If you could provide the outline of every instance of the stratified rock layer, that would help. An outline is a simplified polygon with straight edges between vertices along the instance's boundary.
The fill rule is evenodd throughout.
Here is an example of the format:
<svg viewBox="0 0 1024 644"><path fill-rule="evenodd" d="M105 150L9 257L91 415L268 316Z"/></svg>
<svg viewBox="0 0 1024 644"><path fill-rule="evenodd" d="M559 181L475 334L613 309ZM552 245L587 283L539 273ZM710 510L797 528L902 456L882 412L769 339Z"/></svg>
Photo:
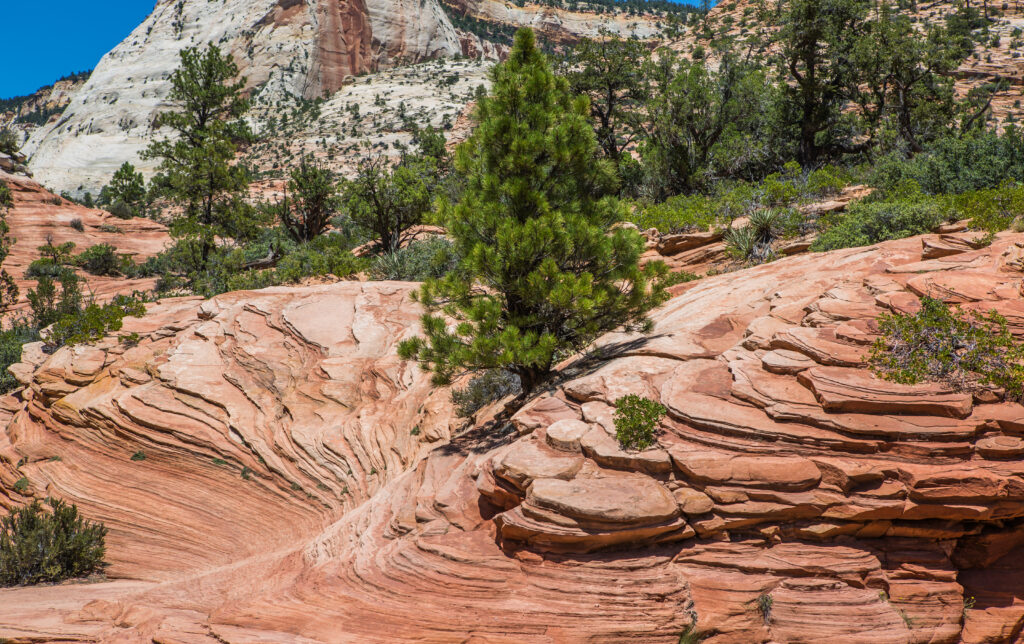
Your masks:
<svg viewBox="0 0 1024 644"><path fill-rule="evenodd" d="M19 309L27 307L27 291L35 286L35 279L25 279L25 273L32 261L41 257L38 248L50 242L56 245L71 242L75 244L72 254L78 254L97 244L108 244L115 247L117 253L130 256L133 262L140 263L163 250L171 242L166 227L152 220L140 218L120 219L102 210L87 208L56 196L26 176L10 174L0 170L0 182L6 184L12 193L13 205L5 215L14 243L2 267L15 279L19 287ZM129 293L133 290L151 290L156 279L127 279L120 277L89 275L81 271L80 275L88 282L88 290L99 299L107 299L118 293Z"/></svg>
<svg viewBox="0 0 1024 644"><path fill-rule="evenodd" d="M415 332L416 309L407 299L411 284L351 284L224 295L204 304L189 300L164 302L136 324L146 339L136 348L65 348L36 367L23 366L32 383L20 395L4 399L7 423L2 487L25 475L33 493L65 495L111 526L111 583L0 591L0 636L178 641L675 642L692 623L712 642L1013 642L1024 624L1021 526L1024 515L1024 407L986 391L970 397L933 385L897 386L875 378L861 360L878 331L874 319L885 311L912 310L923 294L1006 315L1014 333L1023 338L1020 261L1024 236L1003 234L990 246L922 260L938 236L796 257L691 283L656 313L650 336L613 335L602 338L600 357L565 364L560 381L522 407L508 422L491 421L448 439L453 427L446 391L431 393L424 374L394 357L394 343ZM630 392L658 400L667 408L654 449L624 452L614 438L613 401ZM25 501L9 490L7 503Z"/></svg>

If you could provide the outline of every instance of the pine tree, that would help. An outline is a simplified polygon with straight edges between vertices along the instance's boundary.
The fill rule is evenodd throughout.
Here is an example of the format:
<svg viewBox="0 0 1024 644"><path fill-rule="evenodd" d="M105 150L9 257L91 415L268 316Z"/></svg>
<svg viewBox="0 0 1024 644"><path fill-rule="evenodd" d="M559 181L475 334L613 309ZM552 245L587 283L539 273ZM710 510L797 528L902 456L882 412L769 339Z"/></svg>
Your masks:
<svg viewBox="0 0 1024 644"><path fill-rule="evenodd" d="M101 190L99 201L100 205L109 206L112 213L123 218L129 218L133 216L144 216L146 208L146 191L144 179L131 163L126 161L115 173L108 185Z"/></svg>
<svg viewBox="0 0 1024 644"><path fill-rule="evenodd" d="M159 115L157 125L171 128L177 137L153 142L143 153L144 158L160 159L158 183L167 197L183 209L183 214L172 221L170 231L173 237L188 241L199 258L199 268L204 269L217 239L237 238L251 233L253 226L250 210L242 199L248 184L245 169L233 163L238 143L251 139L251 132L241 117L249 105L240 93L246 83L244 78L231 82L238 74L237 66L229 55L223 55L217 46L209 45L207 49L187 48L180 52L181 65L172 75L169 99L177 108Z"/></svg>
<svg viewBox="0 0 1024 644"><path fill-rule="evenodd" d="M400 345L401 357L419 359L424 369L433 370L435 384L447 384L458 371L502 368L517 374L527 394L546 380L558 359L587 346L601 334L618 328L647 329L646 312L665 298L659 277L664 274L664 266L637 267L643 243L636 232L611 226L625 213L611 194L616 187L614 166L599 157L594 131L588 123L588 98L571 96L566 81L554 75L544 55L537 49L532 30L520 29L507 61L492 71L493 95L480 101L476 115L479 127L457 152L456 169L465 177L466 187L458 204L442 202L440 213L460 261L444 279L427 281L417 296L428 312L422 319L425 338L413 338Z"/></svg>

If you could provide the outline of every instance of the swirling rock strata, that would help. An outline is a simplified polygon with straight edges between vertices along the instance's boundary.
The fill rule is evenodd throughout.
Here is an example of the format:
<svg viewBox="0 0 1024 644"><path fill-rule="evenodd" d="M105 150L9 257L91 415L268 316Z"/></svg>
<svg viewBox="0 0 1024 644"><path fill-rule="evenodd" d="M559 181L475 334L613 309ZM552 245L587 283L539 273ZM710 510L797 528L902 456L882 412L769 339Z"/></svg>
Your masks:
<svg viewBox="0 0 1024 644"><path fill-rule="evenodd" d="M85 586L0 591L16 617L0 617L0 636L130 634L138 637L271 641L675 642L692 623L712 642L1009 642L1018 640L1024 615L1021 583L1024 407L988 390L969 397L932 385L897 387L875 378L860 359L877 334L876 315L913 308L923 293L983 310L1020 311L1022 235L1002 234L988 247L922 260L935 236L792 258L695 282L655 313L650 336L610 335L599 341L600 352L564 365L560 380L505 421L472 427L449 442L444 391L431 396L417 371L382 352L415 328L404 285L351 285L224 296L208 304L168 303L198 313L188 325L154 327L143 345L108 359L87 348L53 356L36 369L23 407L9 397L6 454L30 456L21 469L34 485L78 499L88 511L115 525L111 554L121 581ZM614 439L613 403L628 392L659 400L668 410L652 450L625 452ZM373 398L324 395L328 360L310 347L337 347L338 377L368 383L411 382L385 411ZM392 423L371 448L353 431L329 442L299 410L298 397L307 413ZM334 317L342 296L381 302L387 313ZM361 484L340 464L348 450L368 457L343 460L364 475L370 462L388 465L386 481ZM128 481L129 452L143 440L156 457ZM162 481L162 498L130 511L122 510L154 480ZM350 485L348 502L311 488L320 479L329 487ZM408 437L413 426L444 443L432 448ZM203 462L215 454L227 454L228 469ZM155 310L149 327L178 314ZM1019 315L1009 317L1013 332L1024 337ZM238 466L250 467L253 481L240 478ZM376 350L361 354L366 332ZM292 493L288 480L313 494Z"/></svg>

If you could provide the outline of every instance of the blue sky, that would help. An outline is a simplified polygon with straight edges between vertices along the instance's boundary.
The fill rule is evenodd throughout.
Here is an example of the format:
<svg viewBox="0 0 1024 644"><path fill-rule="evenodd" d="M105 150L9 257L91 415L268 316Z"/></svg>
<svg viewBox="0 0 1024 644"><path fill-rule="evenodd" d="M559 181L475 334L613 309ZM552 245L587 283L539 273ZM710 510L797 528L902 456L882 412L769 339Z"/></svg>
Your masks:
<svg viewBox="0 0 1024 644"><path fill-rule="evenodd" d="M153 9L156 0L49 0L45 2L27 2L23 0L0 0L0 43L4 43L5 61L0 67L0 98L29 94L69 73L93 68L104 54L126 37Z"/></svg>

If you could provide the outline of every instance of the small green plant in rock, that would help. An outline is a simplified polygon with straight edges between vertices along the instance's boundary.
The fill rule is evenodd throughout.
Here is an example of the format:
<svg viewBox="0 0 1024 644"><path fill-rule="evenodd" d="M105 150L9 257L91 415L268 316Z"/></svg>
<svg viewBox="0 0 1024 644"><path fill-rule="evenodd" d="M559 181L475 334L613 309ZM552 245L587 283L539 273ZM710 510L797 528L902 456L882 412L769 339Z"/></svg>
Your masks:
<svg viewBox="0 0 1024 644"><path fill-rule="evenodd" d="M700 644L707 636L696 628L696 624L690 624L681 632L678 640L678 644Z"/></svg>
<svg viewBox="0 0 1024 644"><path fill-rule="evenodd" d="M762 593L754 601L759 612L760 613L765 624L769 624L771 621L771 614L774 601L770 594L766 593Z"/></svg>
<svg viewBox="0 0 1024 644"><path fill-rule="evenodd" d="M973 596L968 596L963 599L962 616L965 620L969 610L973 609L976 603L976 598Z"/></svg>
<svg viewBox="0 0 1024 644"><path fill-rule="evenodd" d="M616 429L616 437L622 447L627 449L644 450L654 445L656 441L655 432L656 424L668 413L664 406L652 400L634 394L630 394L616 399L615 406L614 424Z"/></svg>
<svg viewBox="0 0 1024 644"><path fill-rule="evenodd" d="M146 455L143 451L139 450L132 455L130 460L133 461L138 462L146 460Z"/></svg>
<svg viewBox="0 0 1024 644"><path fill-rule="evenodd" d="M59 581L86 576L102 570L104 566L106 528L101 524L88 521L79 516L77 507L56 499L47 499L48 510L37 500L26 506L15 510L8 516L0 519L0 586L26 585Z"/></svg>
<svg viewBox="0 0 1024 644"><path fill-rule="evenodd" d="M923 296L920 311L914 314L883 314L878 320L880 335L871 348L868 360L874 371L883 378L905 384L914 384L924 381L936 381L946 383L958 391L971 391L991 386L1004 388L1009 398L1020 399L1024 393L1024 345L1016 341L1008 329L1006 319L994 311L984 314L952 309L940 300Z"/></svg>
<svg viewBox="0 0 1024 644"><path fill-rule="evenodd" d="M13 490L21 495L25 495L29 490L30 485L29 481L26 477L22 477L15 482L12 487Z"/></svg>

